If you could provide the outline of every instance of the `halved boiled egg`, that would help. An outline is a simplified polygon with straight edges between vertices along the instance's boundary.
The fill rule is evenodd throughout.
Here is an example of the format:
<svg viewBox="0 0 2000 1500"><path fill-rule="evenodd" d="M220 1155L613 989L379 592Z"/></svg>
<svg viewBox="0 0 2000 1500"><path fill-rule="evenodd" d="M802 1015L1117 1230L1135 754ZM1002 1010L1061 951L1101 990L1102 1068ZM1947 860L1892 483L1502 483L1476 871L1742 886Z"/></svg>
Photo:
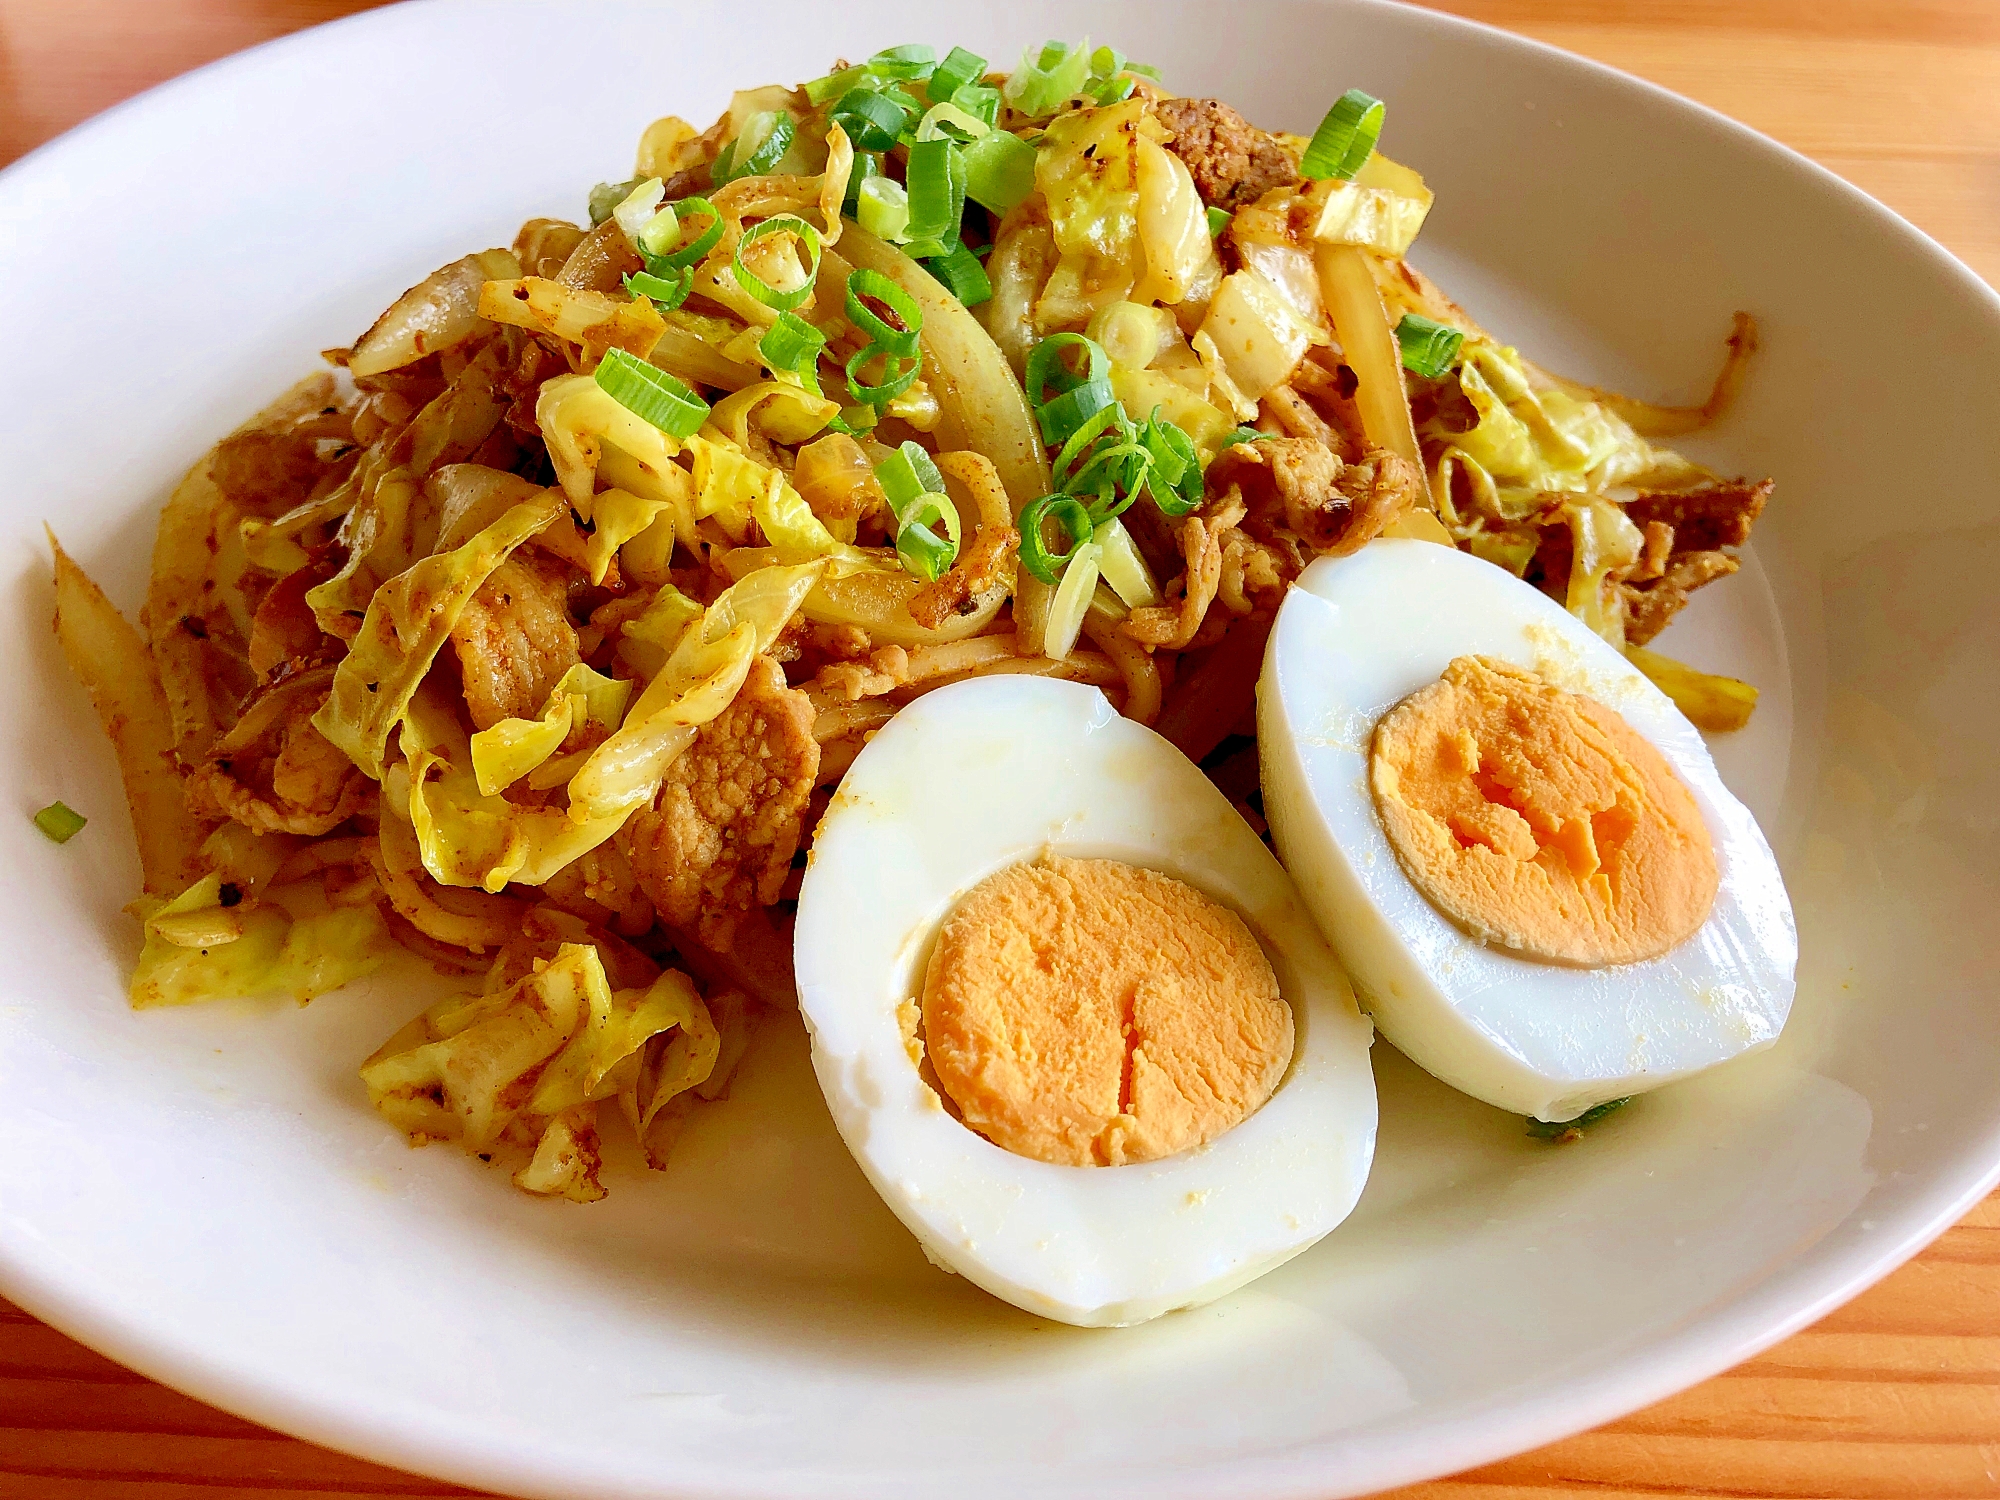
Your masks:
<svg viewBox="0 0 2000 1500"><path fill-rule="evenodd" d="M1223 795L1168 741L1118 714L1094 687L1006 674L946 686L906 706L855 759L818 829L797 912L794 963L817 1076L838 1129L871 1183L935 1261L1024 1309L1076 1325L1123 1326L1218 1297L1303 1251L1350 1213L1369 1171L1377 1125L1368 1022L1285 872Z"/></svg>
<svg viewBox="0 0 2000 1500"><path fill-rule="evenodd" d="M1355 555L1311 564L1279 610L1257 695L1265 810L1278 849L1386 1038L1438 1078L1493 1105L1556 1122L1774 1042L1792 1004L1797 947L1791 909L1774 857L1751 814L1723 785L1698 731L1622 654L1537 589L1473 555L1416 540L1377 540Z"/></svg>

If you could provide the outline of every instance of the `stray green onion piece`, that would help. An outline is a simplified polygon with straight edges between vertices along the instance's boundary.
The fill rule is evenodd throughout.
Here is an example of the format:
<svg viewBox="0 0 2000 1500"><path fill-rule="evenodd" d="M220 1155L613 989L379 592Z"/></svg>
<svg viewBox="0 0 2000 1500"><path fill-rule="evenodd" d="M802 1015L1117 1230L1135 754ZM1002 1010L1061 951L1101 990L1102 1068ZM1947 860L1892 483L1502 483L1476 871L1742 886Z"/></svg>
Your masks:
<svg viewBox="0 0 2000 1500"><path fill-rule="evenodd" d="M795 309L811 296L821 260L821 240L818 231L807 221L795 215L781 214L764 220L744 232L737 248L733 269L735 278L744 291L765 307L780 311ZM807 262L801 284L788 290L774 287L748 268L743 259L744 252L759 240L777 234L790 234L806 254Z"/></svg>
<svg viewBox="0 0 2000 1500"><path fill-rule="evenodd" d="M744 130L718 157L711 171L712 180L718 186L735 179L771 173L792 145L797 126L789 113L770 111L754 115L746 123Z"/></svg>
<svg viewBox="0 0 2000 1500"><path fill-rule="evenodd" d="M966 161L957 143L940 138L913 142L907 149L905 179L909 202L909 216L905 231L909 253L918 258L946 255L958 244L966 196Z"/></svg>
<svg viewBox="0 0 2000 1500"><path fill-rule="evenodd" d="M922 44L905 44L880 51L870 58L866 66L868 71L877 77L916 81L928 80L933 74L936 66L935 53L930 46Z"/></svg>
<svg viewBox="0 0 2000 1500"><path fill-rule="evenodd" d="M1233 218L1233 213L1210 205L1205 209L1208 230L1212 238L1219 237Z"/></svg>
<svg viewBox="0 0 2000 1500"><path fill-rule="evenodd" d="M928 82L930 96L934 101L949 100L960 88L980 82L987 70L987 60L960 47L954 46L932 73Z"/></svg>
<svg viewBox="0 0 2000 1500"><path fill-rule="evenodd" d="M981 263L962 242L948 254L922 262L926 269L949 290L962 305L969 308L990 300L992 293L991 283Z"/></svg>
<svg viewBox="0 0 2000 1500"><path fill-rule="evenodd" d="M1401 362L1405 368L1422 377L1434 379L1446 373L1457 361L1464 337L1463 332L1421 315L1406 313L1394 330L1400 351Z"/></svg>
<svg viewBox="0 0 2000 1500"><path fill-rule="evenodd" d="M862 182L856 196L855 217L863 229L879 238L893 242L905 240L910 213L908 197L903 185L886 176L871 176Z"/></svg>
<svg viewBox="0 0 2000 1500"><path fill-rule="evenodd" d="M43 834L57 844L64 844L86 826L87 819L59 800L33 814L33 822Z"/></svg>
<svg viewBox="0 0 2000 1500"><path fill-rule="evenodd" d="M1066 494L1052 494L1033 501L1023 508L1018 519L1020 534L1020 560L1032 575L1045 584L1056 585L1062 569L1081 547L1094 539L1095 526L1083 504ZM1063 529L1072 544L1065 550L1053 553L1048 550L1045 534L1045 522L1053 521Z"/></svg>
<svg viewBox="0 0 2000 1500"><path fill-rule="evenodd" d="M792 312L781 312L776 322L762 336L759 346L760 355L772 371L793 374L814 397L822 395L817 366L826 344L825 336L819 329Z"/></svg>
<svg viewBox="0 0 2000 1500"><path fill-rule="evenodd" d="M911 113L895 99L881 91L863 86L852 89L840 98L829 113L829 122L839 124L846 133L857 151L886 151L896 145Z"/></svg>
<svg viewBox="0 0 2000 1500"><path fill-rule="evenodd" d="M676 439L684 440L698 431L709 415L710 407L679 379L622 349L610 348L595 372L595 383L622 406Z"/></svg>
<svg viewBox="0 0 2000 1500"><path fill-rule="evenodd" d="M1382 101L1358 89L1351 89L1331 108L1321 122L1301 160L1300 173L1308 179L1350 180L1368 160L1379 138L1385 111Z"/></svg>
<svg viewBox="0 0 2000 1500"><path fill-rule="evenodd" d="M1239 426L1223 438L1217 446L1217 454L1241 443L1271 440L1276 435L1248 426Z"/></svg>
<svg viewBox="0 0 2000 1500"><path fill-rule="evenodd" d="M1528 1118L1526 1133L1533 1138L1561 1144L1571 1143L1581 1138L1584 1129L1631 1102L1631 1095L1594 1106L1573 1119L1565 1122L1548 1122L1532 1118Z"/></svg>
<svg viewBox="0 0 2000 1500"><path fill-rule="evenodd" d="M869 341L897 354L915 356L922 324L921 310L912 296L881 273L863 268L852 272L847 285L846 314L849 322ZM901 326L893 326L867 306L869 300L881 304L897 319Z"/></svg>
<svg viewBox="0 0 2000 1500"><path fill-rule="evenodd" d="M869 70L864 66L854 66L837 71L802 85L809 102L815 107L823 106L830 100L835 99L866 78Z"/></svg>
<svg viewBox="0 0 2000 1500"><path fill-rule="evenodd" d="M636 178L619 183L599 183L591 189L588 198L588 212L593 228L612 216L613 212L645 179Z"/></svg>
<svg viewBox="0 0 2000 1500"><path fill-rule="evenodd" d="M876 466L877 478L898 522L896 549L906 571L927 582L934 581L955 562L961 538L960 521L955 507L945 492L942 477L928 453L915 441L905 441ZM942 523L947 534L940 538L932 527Z"/></svg>
<svg viewBox="0 0 2000 1500"><path fill-rule="evenodd" d="M662 274L662 270L681 270L696 265L719 241L724 230L720 214L706 198L693 196L678 201L672 208L676 216L676 235L685 227L691 216L705 217L708 221L706 228L691 241L661 253L646 252L647 268L655 274Z"/></svg>
<svg viewBox="0 0 2000 1500"><path fill-rule="evenodd" d="M1001 130L992 130L961 148L965 169L965 196L997 214L1005 214L1034 192L1036 151L1019 137Z"/></svg>
<svg viewBox="0 0 2000 1500"><path fill-rule="evenodd" d="M691 292L693 277L691 271L683 271L664 277L648 272L629 273L624 279L624 287L636 296L648 297L664 310L672 310L683 304Z"/></svg>

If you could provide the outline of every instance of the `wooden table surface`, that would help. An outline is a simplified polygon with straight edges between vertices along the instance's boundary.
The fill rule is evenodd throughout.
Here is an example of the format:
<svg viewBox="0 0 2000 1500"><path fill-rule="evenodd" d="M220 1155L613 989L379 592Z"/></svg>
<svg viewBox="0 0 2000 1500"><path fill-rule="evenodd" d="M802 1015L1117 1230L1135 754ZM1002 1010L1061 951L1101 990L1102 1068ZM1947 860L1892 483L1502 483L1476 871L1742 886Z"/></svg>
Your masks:
<svg viewBox="0 0 2000 1500"><path fill-rule="evenodd" d="M1912 1263L1825 1321L1736 1370L1626 1420L1512 1460L1396 1493L1395 1500L1656 1500L1673 1496L1941 1500L2000 1495L2000 1195L1994 1196ZM1446 7L1613 64L1708 104L1812 156L1929 231L1992 282L2000 283L2000 0L1452 0ZM219 1500L225 1496L431 1496L467 1494L282 1437L139 1378L0 1301L0 1500ZM366 7L364 0L0 0L0 164L142 88L247 45Z"/></svg>

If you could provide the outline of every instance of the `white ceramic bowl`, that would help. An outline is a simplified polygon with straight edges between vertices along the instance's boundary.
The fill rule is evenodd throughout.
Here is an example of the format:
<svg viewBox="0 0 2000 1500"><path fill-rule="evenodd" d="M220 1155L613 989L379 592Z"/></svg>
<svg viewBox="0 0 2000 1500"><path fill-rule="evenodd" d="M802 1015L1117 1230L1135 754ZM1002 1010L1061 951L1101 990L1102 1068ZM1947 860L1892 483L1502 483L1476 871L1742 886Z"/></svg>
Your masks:
<svg viewBox="0 0 2000 1500"><path fill-rule="evenodd" d="M958 10L890 3L565 7L444 0L352 19L211 68L116 110L0 177L0 461L10 576L4 648L16 680L0 764L11 812L0 820L0 1292L137 1369L253 1418L382 1461L520 1494L581 1497L1316 1497L1350 1494L1463 1467L1608 1419L1722 1368L1816 1317L1905 1258L1986 1190L2000 1161L1999 1006L1994 1005L2000 544L1999 302L1967 271L1895 217L1792 154L1654 89L1549 50L1431 14L1370 4L1078 7L1044 0ZM624 175L639 128L669 109L705 121L735 84L812 76L832 57L917 37L994 56L1084 26L1272 125L1306 130L1338 91L1360 83L1389 101L1388 150L1424 171L1439 197L1417 258L1488 323L1554 366L1640 393L1686 397L1705 387L1731 310L1755 310L1768 344L1745 399L1697 455L1780 481L1745 575L1703 594L1665 646L1766 688L1755 725L1717 748L1721 770L1772 835L1797 903L1803 952L1797 1010L1778 1048L1643 1100L1577 1147L1552 1151L1378 1047L1382 1150L1355 1217L1307 1255L1221 1304L1120 1333L1037 1323L930 1267L839 1147L792 1024L768 1032L730 1103L701 1115L666 1174L615 1173L611 1200L590 1208L529 1200L456 1151L411 1151L368 1109L354 1066L423 1000L416 970L304 1010L228 1005L134 1016L121 1000L137 875L108 753L51 643L43 519L127 606L138 601L157 506L184 465L422 273L543 213L575 215L591 182ZM42 841L26 814L58 795L94 818L66 848Z"/></svg>

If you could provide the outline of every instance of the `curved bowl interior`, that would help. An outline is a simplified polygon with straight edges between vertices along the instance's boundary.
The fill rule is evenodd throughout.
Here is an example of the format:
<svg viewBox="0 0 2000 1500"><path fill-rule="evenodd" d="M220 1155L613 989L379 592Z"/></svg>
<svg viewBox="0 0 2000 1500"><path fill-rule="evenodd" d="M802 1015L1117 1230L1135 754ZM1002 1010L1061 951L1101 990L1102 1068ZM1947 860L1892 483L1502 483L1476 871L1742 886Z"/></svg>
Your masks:
<svg viewBox="0 0 2000 1500"><path fill-rule="evenodd" d="M2000 1149L1994 908L2000 625L1987 588L2000 557L1991 371L2000 368L2000 304L1910 228L1797 158L1660 92L1543 49L1421 12L1362 3L1233 6L1221 46L1212 6L1014 0L953 15L897 3L650 6L439 2L368 15L222 64L118 110L0 177L0 443L8 471L6 649L22 680L4 740L7 965L0 989L0 1289L144 1372L313 1439L469 1483L551 1496L1333 1496L1449 1471L1613 1416L1720 1368L1808 1320L1905 1257L1989 1184ZM575 216L592 181L623 177L640 128L670 109L705 123L733 85L814 76L831 58L918 36L1000 58L1085 20L1193 91L1231 99L1264 124L1303 130L1350 83L1388 100L1387 151L1424 171L1439 200L1416 257L1487 324L1553 367L1637 393L1687 400L1706 387L1732 310L1757 312L1767 347L1741 405L1692 449L1717 467L1779 480L1746 573L1702 596L1662 645L1766 689L1755 725L1717 748L1722 771L1771 833L1797 905L1804 958L1794 1020L1777 1048L1638 1103L1575 1149L1551 1150L1377 1046L1382 1149L1355 1217L1311 1252L1221 1304L1116 1334L1041 1324L932 1269L865 1185L824 1115L795 1020L768 1027L730 1102L700 1115L666 1174L615 1166L607 1204L532 1202L455 1151L410 1151L367 1107L355 1066L437 986L419 965L298 1009L243 1005L134 1016L121 999L137 929L118 909L138 886L110 756L51 642L43 520L128 609L139 600L157 505L188 462L423 273L542 214ZM89 833L59 850L25 816L57 796L94 816Z"/></svg>

